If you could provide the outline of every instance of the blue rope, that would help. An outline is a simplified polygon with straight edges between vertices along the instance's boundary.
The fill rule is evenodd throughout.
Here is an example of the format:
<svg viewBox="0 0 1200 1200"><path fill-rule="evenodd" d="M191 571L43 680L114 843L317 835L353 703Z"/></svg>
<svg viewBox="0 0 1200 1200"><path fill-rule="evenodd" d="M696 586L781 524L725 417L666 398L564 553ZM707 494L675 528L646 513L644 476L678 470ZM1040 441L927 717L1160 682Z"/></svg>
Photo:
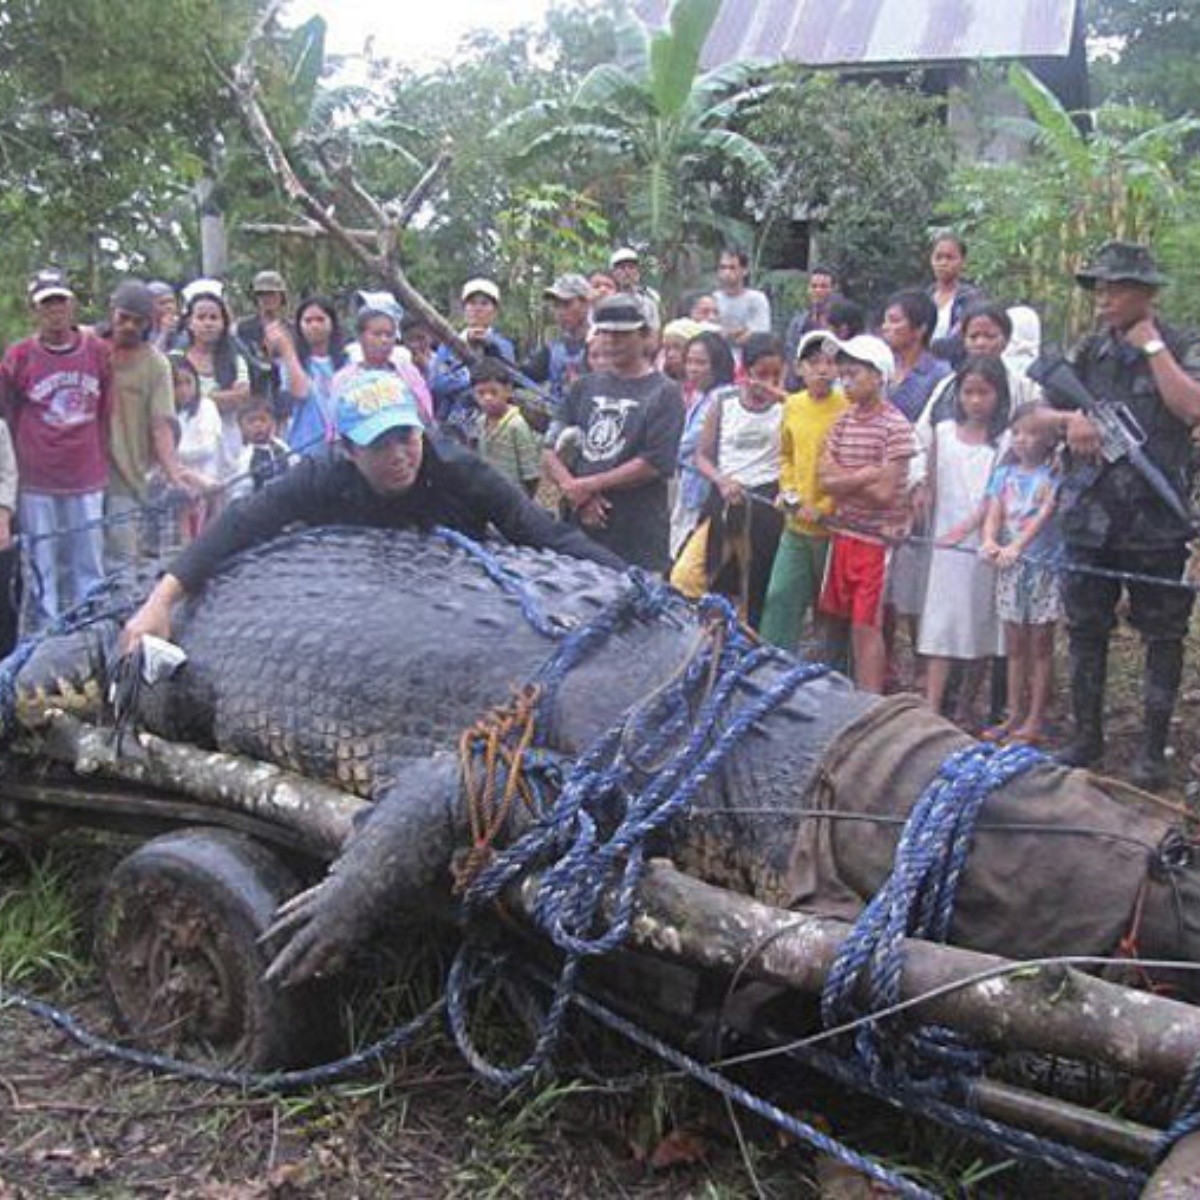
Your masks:
<svg viewBox="0 0 1200 1200"><path fill-rule="evenodd" d="M1200 1130L1200 1053L1193 1058L1177 1091L1171 1123L1159 1140L1159 1158L1164 1158L1179 1140Z"/></svg>
<svg viewBox="0 0 1200 1200"><path fill-rule="evenodd" d="M630 568L625 575L627 585L616 598L585 624L569 632L563 639L551 660L541 668L535 677L544 697L542 708L549 708L548 700L554 694L564 678L623 626L633 621L649 621L667 611L671 606L685 604L682 598L638 568Z"/></svg>
<svg viewBox="0 0 1200 1200"><path fill-rule="evenodd" d="M936 1200L936 1195L902 1175L887 1168L729 1079L713 1068L699 1062L585 994L579 993L572 1000L581 1010L630 1041L641 1046L665 1062L822 1154L832 1157L864 1175L894 1190L897 1195L915 1200Z"/></svg>
<svg viewBox="0 0 1200 1200"><path fill-rule="evenodd" d="M546 612L541 605L536 588L521 574L504 565L497 556L480 543L460 532L443 526L437 526L432 531L433 535L451 547L461 550L474 560L503 592L517 600L526 619L534 630L553 641L562 638L567 629L558 618Z"/></svg>
<svg viewBox="0 0 1200 1200"><path fill-rule="evenodd" d="M721 597L707 597L702 611L719 622L720 637L689 663L678 679L604 734L569 768L552 808L537 823L482 870L469 887L463 901L467 915L490 907L515 879L545 865L530 907L533 924L565 956L548 1015L526 1060L515 1068L500 1067L486 1060L474 1047L469 1031L469 1002L478 974L473 964L479 947L468 937L452 966L448 982L449 1021L460 1050L476 1070L496 1085L514 1088L543 1067L558 1040L583 961L612 952L626 941L645 864L647 844L685 811L750 729L793 694L797 687L828 672L824 664L794 664L774 648L755 644L739 626L732 606ZM615 627L609 609L594 630L580 631L565 659L592 647ZM749 678L768 663L791 664L767 688L745 688ZM675 746L646 779L633 751L657 755L666 749L671 738ZM656 584L649 595L650 607L675 602L662 584ZM733 703L736 692L749 690L752 697L738 708ZM544 674L553 680L562 664L552 661ZM710 679L716 680L701 700L695 693ZM605 897L610 897L611 915L604 917Z"/></svg>
<svg viewBox="0 0 1200 1200"><path fill-rule="evenodd" d="M871 1010L887 1007L898 1001L906 936L943 943L948 937L958 885L970 852L976 820L987 797L1012 779L1048 761L1045 755L1029 747L979 744L964 748L947 759L910 814L897 846L892 872L859 917L840 949L825 984L821 1012L826 1026L839 1024L860 1015L854 997L865 981ZM878 1030L874 1024L863 1027L855 1041L858 1051L876 1074L885 1070Z"/></svg>
<svg viewBox="0 0 1200 1200"><path fill-rule="evenodd" d="M310 1068L269 1072L257 1072L210 1066L120 1044L94 1034L72 1015L50 1004L10 989L0 988L0 1006L20 1009L52 1025L89 1051L159 1074L240 1089L281 1093L333 1083L361 1074L410 1046L433 1022L445 1006L444 998L439 999L411 1020L395 1028L378 1041L340 1059Z"/></svg>
<svg viewBox="0 0 1200 1200"><path fill-rule="evenodd" d="M1002 1152L1047 1165L1056 1170L1075 1172L1121 1186L1135 1196L1146 1183L1146 1173L1137 1169L1109 1161L1093 1154L990 1118L968 1108L946 1102L929 1095L927 1089L906 1087L896 1081L884 1086L857 1059L838 1056L811 1048L797 1048L787 1052L794 1058L843 1086L870 1094L891 1103L908 1107L946 1127L991 1144Z"/></svg>
<svg viewBox="0 0 1200 1200"><path fill-rule="evenodd" d="M549 1010L526 1062L512 1068L499 1067L477 1052L469 1031L469 999L481 984L476 941L468 937L451 967L445 1000L450 1027L464 1058L484 1077L507 1088L525 1082L550 1059L572 1002L728 1097L816 1148L911 1197L929 1197L930 1193L775 1107L577 993L579 970L587 958L611 953L627 939L648 842L687 809L747 732L804 683L829 671L823 664L794 664L765 689L751 679L764 665L791 660L747 638L727 600L710 596L701 601L701 614L720 623L724 635L569 766L545 747L534 747L525 762L542 819L479 875L463 900L468 914L491 905L517 877L546 862L531 908L534 924L564 955ZM867 979L872 1012L898 1001L905 936L945 941L979 811L989 794L1046 758L1028 747L969 746L948 759L915 807L900 839L893 871L840 949L821 1002L826 1024L845 1021L862 978ZM1133 1187L1141 1174L982 1117L929 1095L926 1083L953 1084L945 1069L978 1073L981 1057L942 1030L926 1028L888 1051L872 1022L856 1038L859 1061L820 1056L817 1067L856 1086L903 1103L917 1102L933 1118L1017 1153ZM572 631L542 609L535 588L478 542L441 527L435 535L474 558L494 582L517 600L531 627L560 645L537 679L549 697L572 669L628 621L652 619L681 601L667 587L631 571L629 587L585 626ZM90 1034L65 1012L10 992L2 999L54 1023L81 1044L140 1066L218 1083L282 1090L342 1079L412 1041L441 1003L367 1050L313 1070L262 1075L209 1068L111 1044ZM114 588L109 578L85 601L21 644L0 667L0 718L6 731L13 727L17 675L42 641L127 612L130 602L102 607ZM1164 1147L1200 1127L1200 1058L1182 1087L1176 1122L1163 1137ZM604 899L613 893L612 914L603 921ZM733 700L738 691L752 698L735 710ZM664 763L652 761L673 746Z"/></svg>

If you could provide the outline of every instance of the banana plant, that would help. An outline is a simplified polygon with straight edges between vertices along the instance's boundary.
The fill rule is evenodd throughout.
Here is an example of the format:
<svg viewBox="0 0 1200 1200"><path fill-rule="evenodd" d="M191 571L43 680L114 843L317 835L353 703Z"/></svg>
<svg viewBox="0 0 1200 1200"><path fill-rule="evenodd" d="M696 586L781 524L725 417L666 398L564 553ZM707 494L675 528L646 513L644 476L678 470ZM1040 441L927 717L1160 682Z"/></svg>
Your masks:
<svg viewBox="0 0 1200 1200"><path fill-rule="evenodd" d="M1022 163L972 165L960 171L945 211L963 224L972 245L972 259L981 281L997 296L1034 299L1045 311L1054 337L1072 338L1086 327L1090 314L1086 295L1074 286L1074 274L1097 246L1110 239L1158 242L1190 220L1194 229L1196 173L1190 147L1200 130L1200 119L1186 118L1164 121L1152 111L1108 104L1086 114L1071 114L1044 84L1023 66L1013 64L1008 79L1030 115L1001 121L998 125L1029 140L1030 156Z"/></svg>
<svg viewBox="0 0 1200 1200"><path fill-rule="evenodd" d="M755 141L730 125L771 90L771 84L754 84L765 65L751 62L729 63L708 72L700 71L701 52L720 8L720 0L674 0L663 29L652 32L623 6L616 19L616 59L593 68L566 102L542 101L512 116L503 127L528 126L533 134L519 156L520 165L568 160L582 164L595 190L614 196L628 223L627 236L645 242L669 275L689 245L718 228L721 218L716 200L724 173L766 181L774 171L767 155Z"/></svg>

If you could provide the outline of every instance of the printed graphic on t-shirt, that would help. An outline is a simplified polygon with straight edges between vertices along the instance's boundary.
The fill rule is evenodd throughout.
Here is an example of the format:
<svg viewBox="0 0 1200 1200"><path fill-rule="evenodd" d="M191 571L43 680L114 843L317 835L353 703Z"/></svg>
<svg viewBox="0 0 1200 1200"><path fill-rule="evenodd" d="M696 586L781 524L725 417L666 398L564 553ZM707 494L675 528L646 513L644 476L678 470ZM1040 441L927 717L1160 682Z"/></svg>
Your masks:
<svg viewBox="0 0 1200 1200"><path fill-rule="evenodd" d="M100 381L95 375L75 370L52 373L37 381L30 390L29 398L32 403L42 406L44 422L48 425L63 428L79 426L95 420L100 390Z"/></svg>
<svg viewBox="0 0 1200 1200"><path fill-rule="evenodd" d="M627 398L597 397L593 401L593 407L585 434L582 450L585 461L600 462L615 458L621 455L626 445L626 426L630 413L638 409L639 401Z"/></svg>
<svg viewBox="0 0 1200 1200"><path fill-rule="evenodd" d="M744 451L752 451L767 447L773 442L773 431L769 426L762 424L740 426L734 433L732 439L734 448Z"/></svg>

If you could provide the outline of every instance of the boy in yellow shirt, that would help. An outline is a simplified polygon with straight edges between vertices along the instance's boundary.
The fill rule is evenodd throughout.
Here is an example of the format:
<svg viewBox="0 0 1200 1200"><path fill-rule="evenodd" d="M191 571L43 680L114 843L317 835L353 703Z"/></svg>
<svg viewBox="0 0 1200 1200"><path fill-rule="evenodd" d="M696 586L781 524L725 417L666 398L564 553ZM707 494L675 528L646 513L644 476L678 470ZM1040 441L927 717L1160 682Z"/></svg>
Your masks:
<svg viewBox="0 0 1200 1200"><path fill-rule="evenodd" d="M838 371L835 355L826 352L827 331L811 331L803 336L797 350L797 367L805 390L787 397L782 424L780 487L777 503L787 515L787 524L780 540L768 586L760 632L763 639L790 651L797 649L806 612L815 610L824 575L831 531L823 524L833 513L833 500L820 486L818 465L828 430L849 405L837 381Z"/></svg>

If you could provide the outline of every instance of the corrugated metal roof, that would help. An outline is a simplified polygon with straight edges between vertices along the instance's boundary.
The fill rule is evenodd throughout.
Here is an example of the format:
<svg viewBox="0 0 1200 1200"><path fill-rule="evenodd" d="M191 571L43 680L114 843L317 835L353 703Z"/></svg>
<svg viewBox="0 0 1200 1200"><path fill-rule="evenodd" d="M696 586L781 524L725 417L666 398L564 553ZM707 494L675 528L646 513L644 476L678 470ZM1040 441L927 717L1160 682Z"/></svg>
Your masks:
<svg viewBox="0 0 1200 1200"><path fill-rule="evenodd" d="M1076 0L725 0L701 56L705 70L734 59L789 60L816 67L974 61L981 59L1016 59L1069 56L1077 11ZM669 0L635 0L635 10L653 27L664 23Z"/></svg>

